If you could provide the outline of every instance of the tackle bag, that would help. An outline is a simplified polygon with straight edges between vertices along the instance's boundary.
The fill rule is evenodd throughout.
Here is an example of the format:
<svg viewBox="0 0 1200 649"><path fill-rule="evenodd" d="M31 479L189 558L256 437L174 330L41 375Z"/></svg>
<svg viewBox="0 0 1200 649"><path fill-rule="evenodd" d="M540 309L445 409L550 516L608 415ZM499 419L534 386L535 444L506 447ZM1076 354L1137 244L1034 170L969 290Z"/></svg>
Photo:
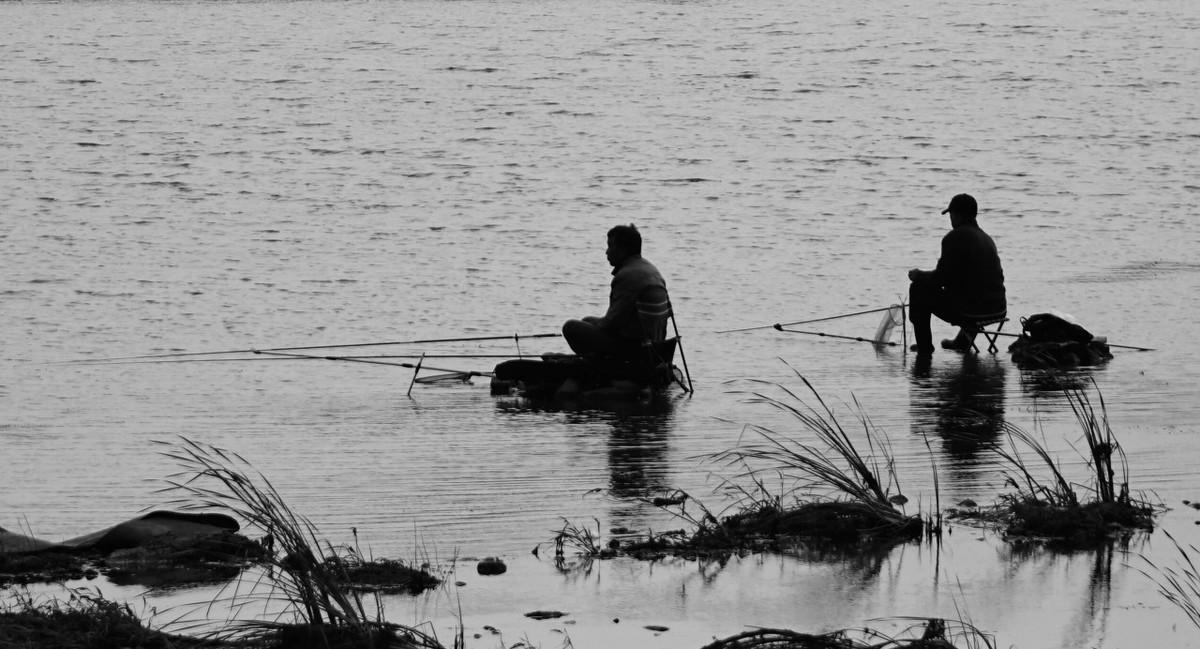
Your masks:
<svg viewBox="0 0 1200 649"><path fill-rule="evenodd" d="M1088 343L1092 341L1094 336L1082 326L1051 313L1039 313L1020 319L1025 336L1035 343L1057 342L1064 343Z"/></svg>

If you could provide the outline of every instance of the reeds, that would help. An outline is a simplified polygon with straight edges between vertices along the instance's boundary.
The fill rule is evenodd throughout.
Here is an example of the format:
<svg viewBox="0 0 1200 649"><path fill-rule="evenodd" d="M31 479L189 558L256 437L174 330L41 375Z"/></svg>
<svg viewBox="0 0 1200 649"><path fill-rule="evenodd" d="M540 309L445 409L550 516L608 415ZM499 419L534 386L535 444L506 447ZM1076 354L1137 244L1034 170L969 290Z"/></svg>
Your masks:
<svg viewBox="0 0 1200 649"><path fill-rule="evenodd" d="M563 526L556 534L554 540L556 557L563 557L569 547L575 554L586 557L602 557L609 553L601 545L600 523L597 519L593 519L596 524L596 529L594 533L590 528L578 526L563 518Z"/></svg>
<svg viewBox="0 0 1200 649"><path fill-rule="evenodd" d="M799 435L785 435L763 426L749 425L745 429L756 434L759 439L713 455L712 460L734 469L735 473L727 482L751 480L756 489L742 491L743 495L760 494L748 500L750 509L769 511L773 509L782 514L796 513L799 506L808 506L811 514L826 510L831 516L802 517L802 522L812 525L824 519L846 519L845 513L857 524L871 524L857 531L884 536L903 528L903 535L910 534L914 522L921 528L920 522L896 509L908 501L901 491L889 440L872 422L856 398L853 403L860 434L852 435L809 381L797 372L816 405L811 405L790 389L779 385L785 396L781 398L758 392L751 392L750 402L764 404L789 414L817 439L813 443L802 441ZM769 478L790 486L780 493L772 495L765 486ZM821 529L808 529L808 534L821 535ZM789 497L796 503L784 506ZM835 505L840 513L828 512ZM847 530L835 530L837 536Z"/></svg>
<svg viewBox="0 0 1200 649"><path fill-rule="evenodd" d="M96 591L78 589L69 591L67 600L55 598L37 601L27 594L20 594L0 608L0 647L7 649L53 648L58 649L91 649L99 647L123 647L188 649L208 645L202 640L168 635L145 627L129 605L106 600Z"/></svg>
<svg viewBox="0 0 1200 649"><path fill-rule="evenodd" d="M892 509L890 487L898 487L888 440L873 426L858 402L854 402L863 431L862 441L866 444L865 452L861 451L831 409L807 379L799 376L819 407L809 406L803 399L786 387L778 386L788 396L787 400L754 392L750 401L765 404L790 414L817 437L823 448L802 442L764 427L752 425L747 428L759 434L761 442L741 445L734 449L717 454L714 458L744 465L747 461L761 464L760 468L741 474L748 477L763 472L809 478L808 487L826 490L860 503Z"/></svg>
<svg viewBox="0 0 1200 649"><path fill-rule="evenodd" d="M1008 532L1015 535L1048 537L1055 540L1086 544L1106 538L1114 526L1125 529L1152 528L1154 506L1130 495L1128 467L1125 454L1110 425L1104 402L1097 389L1096 402L1092 400L1084 388L1063 388L1063 392L1081 428L1084 447L1076 449L1087 467L1088 477L1082 482L1072 481L1048 447L1044 436L1036 436L1016 426L1005 424L1008 445L998 445L992 448L1006 471L1006 484L1016 489L1016 493L1003 496L1008 517ZM1042 471L1030 465L1026 460L1030 451L1042 467Z"/></svg>
<svg viewBox="0 0 1200 649"><path fill-rule="evenodd" d="M801 434L786 435L762 426L745 426L758 437L707 458L732 470L722 485L724 492L734 494L734 502L719 512L680 490L644 501L663 508L692 526L691 532L649 533L645 540L621 545L621 552L652 557L662 552L690 555L713 554L794 547L796 542L825 543L847 550L871 545L877 548L919 537L923 530L930 533L937 527L901 510L908 499L901 494L889 440L865 415L860 403L854 402L862 432L856 435L844 426L807 379L797 373L817 404L811 407L796 393L780 385L784 397L771 396L762 391L750 392L749 402L766 404L791 415L816 437L816 442L802 441Z"/></svg>
<svg viewBox="0 0 1200 649"><path fill-rule="evenodd" d="M167 478L168 487L162 490L184 494L172 504L182 509L230 511L263 533L269 569L264 577L271 589L264 599L282 604L294 619L281 615L275 622L241 621L232 630L213 634L218 637L257 637L265 640L286 638L287 646L306 647L368 646L441 649L442 645L435 638L419 630L385 622L380 604L369 614L359 593L347 587L353 581L346 569L348 562L339 558L337 548L320 537L317 529L308 519L290 508L267 478L236 453L182 437L161 454L174 460L184 470ZM237 610L251 597L264 598L235 592L228 603Z"/></svg>
<svg viewBox="0 0 1200 649"><path fill-rule="evenodd" d="M1141 572L1153 581L1164 598L1185 613L1193 625L1200 631L1200 570L1197 566L1196 557L1200 557L1200 549L1193 545L1184 546L1168 532L1162 531L1172 543L1180 556L1175 567L1160 567L1144 556L1142 558L1155 575L1139 568Z"/></svg>

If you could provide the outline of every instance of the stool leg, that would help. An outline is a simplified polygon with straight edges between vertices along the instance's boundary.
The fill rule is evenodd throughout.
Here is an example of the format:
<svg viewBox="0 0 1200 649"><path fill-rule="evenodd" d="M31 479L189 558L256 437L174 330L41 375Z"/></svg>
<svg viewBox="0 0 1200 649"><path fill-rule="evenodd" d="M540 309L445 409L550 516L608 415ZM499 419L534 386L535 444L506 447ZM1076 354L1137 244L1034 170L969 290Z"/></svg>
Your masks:
<svg viewBox="0 0 1200 649"><path fill-rule="evenodd" d="M1004 321L999 322L995 332L988 336L989 344L989 353L995 355L998 351L997 341L1004 324Z"/></svg>

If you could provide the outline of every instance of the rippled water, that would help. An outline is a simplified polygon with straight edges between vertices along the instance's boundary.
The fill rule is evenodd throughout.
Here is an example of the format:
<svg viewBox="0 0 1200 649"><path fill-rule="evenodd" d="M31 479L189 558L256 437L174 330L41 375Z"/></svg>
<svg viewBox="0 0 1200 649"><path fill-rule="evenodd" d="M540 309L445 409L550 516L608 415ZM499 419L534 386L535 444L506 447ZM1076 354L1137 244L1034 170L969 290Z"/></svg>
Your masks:
<svg viewBox="0 0 1200 649"><path fill-rule="evenodd" d="M569 521L659 530L679 523L635 498L650 489L680 487L709 498L721 470L701 458L736 444L745 422L794 431L795 423L738 395L759 378L799 389L795 368L835 405L855 399L891 437L909 496L927 508L932 496L926 433L938 467L942 502L993 499L1004 487L990 460L949 436L965 427L986 437L999 429L962 414L963 406L1045 434L1069 463L1079 427L1046 377L1016 368L1008 358L938 353L926 369L900 350L771 331L716 332L877 308L901 299L908 267L932 267L947 219L938 214L952 193L973 192L1004 259L1012 316L1056 309L1112 341L1158 351L1118 350L1110 364L1075 377L1097 382L1128 455L1134 484L1175 507L1160 523L1183 541L1195 541L1194 517L1179 501L1194 498L1199 334L1192 297L1200 286L1197 164L1200 11L1185 1L1044 4L916 0L902 4L606 2L88 2L0 4L0 174L3 364L0 380L0 525L57 540L103 527L163 502L153 489L174 467L149 442L182 435L239 451L336 542L354 527L379 556L505 556L514 568L498 581L469 579L460 594L468 635L490 623L556 647L565 629L575 646L695 647L755 624L824 631L893 615L968 615L1007 647L1133 647L1152 630L1173 647L1200 646L1188 624L1135 569L1141 552L1165 560L1171 547L1159 533L1114 556L1024 554L960 528L940 552L911 546L881 558L754 557L723 565L604 563L564 576L528 552ZM83 365L56 362L140 354L556 332L564 318L601 311L608 290L602 235L613 224L635 221L645 234L647 255L668 277L697 394L654 407L532 408L475 386L414 386L409 369L319 360ZM448 629L457 611L440 596L390 602L396 621L431 619ZM379 353L514 353L511 342L382 347ZM875 315L821 323L819 331L870 337ZM530 622L521 612L555 607L572 612L574 625ZM566 351L559 339L522 340L522 351ZM454 369L490 370L492 359L444 359ZM673 628L655 636L643 623Z"/></svg>

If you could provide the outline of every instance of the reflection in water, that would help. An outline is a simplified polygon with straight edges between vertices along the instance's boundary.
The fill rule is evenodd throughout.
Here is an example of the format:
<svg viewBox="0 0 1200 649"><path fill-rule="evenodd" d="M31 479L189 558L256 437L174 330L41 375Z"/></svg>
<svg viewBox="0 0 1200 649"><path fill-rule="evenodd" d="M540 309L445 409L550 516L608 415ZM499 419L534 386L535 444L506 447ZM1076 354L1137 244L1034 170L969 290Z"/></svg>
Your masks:
<svg viewBox="0 0 1200 649"><path fill-rule="evenodd" d="M610 471L610 494L617 499L636 499L671 488L666 479L668 474L667 453L669 442L669 435L674 413L671 402L665 401L657 407L640 412L627 412L615 413L611 422L612 428L608 438L608 464Z"/></svg>
<svg viewBox="0 0 1200 649"><path fill-rule="evenodd" d="M1089 640L1092 644L1108 636L1112 606L1114 564L1117 556L1128 556L1132 553L1139 553L1148 541L1149 535L1143 531L1113 537L1096 549L1088 551L1060 550L1038 543L1018 543L1007 546L1009 552L1008 561L1014 566L1025 565L1037 574L1048 574L1055 571L1055 564L1065 564L1067 569L1080 562L1090 559L1090 567L1087 587L1072 616L1068 631L1071 637ZM1139 545L1138 549L1130 548L1134 541Z"/></svg>
<svg viewBox="0 0 1200 649"><path fill-rule="evenodd" d="M1103 371L1107 366L1102 364L1093 366L1070 368L1033 368L1020 370L1020 383L1022 391L1035 399L1039 398L1062 399L1064 391L1086 390L1091 387L1092 380L1095 373Z"/></svg>
<svg viewBox="0 0 1200 649"><path fill-rule="evenodd" d="M604 439L609 477L607 494L617 502L612 513L614 525L640 530L646 527L651 514L661 512L648 501L653 495L674 488L669 479L669 459L670 437L676 421L675 404L680 397L655 397L647 399L615 398L599 401L592 399L585 402L536 402L523 399L497 401L499 409L510 412L547 412L564 413L567 426L608 426L608 432Z"/></svg>
<svg viewBox="0 0 1200 649"><path fill-rule="evenodd" d="M979 453L998 440L1004 426L1005 368L996 356L985 356L977 354L963 354L961 364L949 364L933 367L929 356L918 357L912 367L910 398L910 411L914 432L929 433L941 439L945 450L953 461L952 466L971 466L979 463Z"/></svg>

